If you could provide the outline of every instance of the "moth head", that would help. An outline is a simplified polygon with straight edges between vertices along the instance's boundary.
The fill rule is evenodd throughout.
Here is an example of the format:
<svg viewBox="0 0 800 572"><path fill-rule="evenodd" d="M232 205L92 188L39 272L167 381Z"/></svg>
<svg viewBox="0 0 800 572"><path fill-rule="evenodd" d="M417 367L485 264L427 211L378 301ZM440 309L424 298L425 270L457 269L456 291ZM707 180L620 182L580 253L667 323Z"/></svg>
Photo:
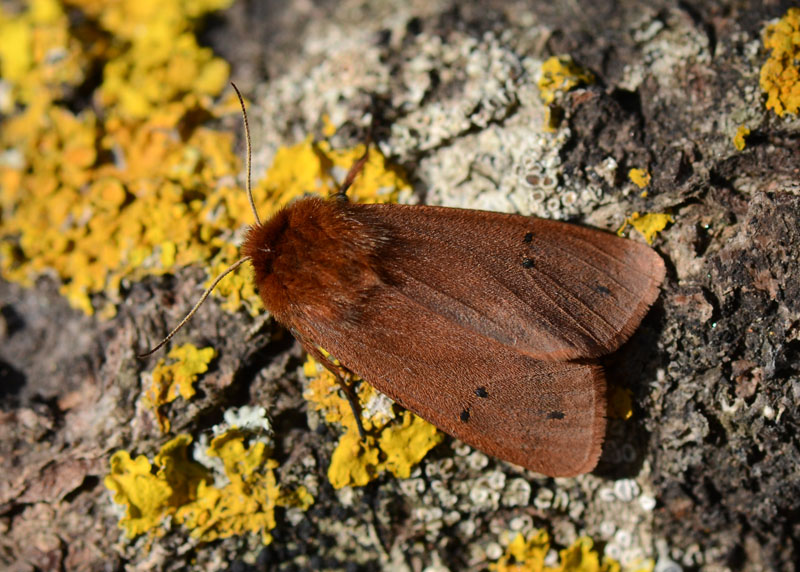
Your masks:
<svg viewBox="0 0 800 572"><path fill-rule="evenodd" d="M254 280L266 308L274 313L280 304L276 298L280 297L281 287L274 271L276 258L280 255L282 241L284 240L289 221L287 211L283 208L271 218L263 223L256 223L249 228L241 248L242 255L249 258L254 270Z"/></svg>

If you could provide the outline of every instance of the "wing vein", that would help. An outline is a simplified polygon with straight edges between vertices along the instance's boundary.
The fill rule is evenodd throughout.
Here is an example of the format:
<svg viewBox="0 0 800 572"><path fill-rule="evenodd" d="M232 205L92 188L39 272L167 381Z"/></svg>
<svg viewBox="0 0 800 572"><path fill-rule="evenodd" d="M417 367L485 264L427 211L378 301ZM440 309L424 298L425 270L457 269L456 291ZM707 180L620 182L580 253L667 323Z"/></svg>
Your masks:
<svg viewBox="0 0 800 572"><path fill-rule="evenodd" d="M634 294L633 290L627 287L623 282L619 280L611 273L605 270L585 259L576 256L575 253L568 250L556 244L548 244L547 248L555 248L566 255L574 257L580 262L596 271L597 273L607 277L614 283L630 295ZM619 264L624 266L624 264L615 257L600 249L595 249L605 254L610 258ZM625 309L614 300L614 302L618 309L622 310Z"/></svg>
<svg viewBox="0 0 800 572"><path fill-rule="evenodd" d="M607 251L600 248L586 237L576 233L573 237L587 245L591 249L608 258L609 258L620 265L632 270L645 277L652 280L652 276L637 266L628 264L623 260L618 257L613 255Z"/></svg>
<svg viewBox="0 0 800 572"><path fill-rule="evenodd" d="M491 272L485 273L492 282L502 290L510 294L528 308L543 321L555 328L556 324L548 316L535 306L528 302L528 297L521 294L504 282L497 279ZM451 245L438 237L427 232L421 231L420 234L424 234L427 239L440 244L443 249L454 251ZM551 302L565 315L570 318L569 314L555 302L545 290L533 281L530 283L545 297L551 299ZM425 284L430 288L435 291L446 294L418 277L413 277L418 281ZM479 315L496 324L493 320L477 309L468 306ZM472 257L476 266L486 270L486 267ZM463 301L448 296L459 304L467 306ZM461 254L458 250L455 254ZM466 254L470 255L468 249ZM588 333L584 328L584 332Z"/></svg>
<svg viewBox="0 0 800 572"><path fill-rule="evenodd" d="M539 268L534 267L538 273L542 275L574 301L577 305L582 306L590 313L594 315L603 322L613 329L617 327L609 321L609 320L592 308L592 306L569 290L563 283L552 275ZM585 328L580 320L564 310L557 302L552 302L564 312L573 323L585 332L592 339L596 339L589 330Z"/></svg>

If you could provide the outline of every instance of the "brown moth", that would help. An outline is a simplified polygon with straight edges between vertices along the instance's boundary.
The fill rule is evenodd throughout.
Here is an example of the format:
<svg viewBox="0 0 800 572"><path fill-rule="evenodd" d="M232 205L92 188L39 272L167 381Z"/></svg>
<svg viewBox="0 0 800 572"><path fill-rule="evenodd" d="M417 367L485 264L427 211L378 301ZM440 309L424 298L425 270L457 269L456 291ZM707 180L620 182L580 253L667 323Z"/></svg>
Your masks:
<svg viewBox="0 0 800 572"><path fill-rule="evenodd" d="M593 470L599 458L606 425L606 380L597 359L616 350L631 336L657 297L666 271L662 259L648 246L598 230L534 217L430 206L358 204L347 202L346 191L367 157L352 168L341 190L329 199L305 198L295 201L262 224L251 201L257 222L249 229L238 265L249 260L254 268L256 285L265 307L323 364L335 374L352 399L353 393L344 381L352 372L442 430L487 453L548 476L572 476ZM336 358L341 366L326 358L320 347Z"/></svg>

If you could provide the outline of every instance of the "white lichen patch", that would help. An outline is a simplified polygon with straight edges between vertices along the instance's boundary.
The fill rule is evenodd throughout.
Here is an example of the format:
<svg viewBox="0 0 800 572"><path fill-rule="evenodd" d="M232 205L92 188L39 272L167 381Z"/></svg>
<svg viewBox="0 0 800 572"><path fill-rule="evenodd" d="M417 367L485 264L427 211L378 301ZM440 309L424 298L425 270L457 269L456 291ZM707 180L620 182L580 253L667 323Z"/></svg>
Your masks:
<svg viewBox="0 0 800 572"><path fill-rule="evenodd" d="M465 34L452 34L446 43L435 37L423 34L414 39L421 46L416 56L409 61L401 78L403 90L392 94L392 105L398 109L410 109L408 113L392 125L390 139L386 144L386 151L404 160L421 152L436 148L473 129L481 129L508 116L517 102L518 84L529 80L518 56L505 46L501 38L489 33L479 40ZM439 93L447 92L448 96L426 104L422 99L430 89L433 76L445 89L439 88Z"/></svg>
<svg viewBox="0 0 800 572"><path fill-rule="evenodd" d="M636 90L645 78L652 78L664 88L660 93L669 93L675 90L684 74L677 72L695 64L708 62L711 58L709 37L692 19L686 11L674 10L656 14L654 8L642 7L641 16L631 27L630 34L639 45L642 60L636 64L627 66L625 77L619 85L625 89Z"/></svg>
<svg viewBox="0 0 800 572"><path fill-rule="evenodd" d="M526 214L558 219L563 219L585 211L601 202L602 192L598 189L559 186L563 179L559 150L570 134L566 129L554 134L545 133L541 130L532 129L530 123L515 117L507 126L493 125L477 133L464 136L420 162L417 173L426 183L426 199L429 204ZM533 114L528 117L531 123L535 121Z"/></svg>

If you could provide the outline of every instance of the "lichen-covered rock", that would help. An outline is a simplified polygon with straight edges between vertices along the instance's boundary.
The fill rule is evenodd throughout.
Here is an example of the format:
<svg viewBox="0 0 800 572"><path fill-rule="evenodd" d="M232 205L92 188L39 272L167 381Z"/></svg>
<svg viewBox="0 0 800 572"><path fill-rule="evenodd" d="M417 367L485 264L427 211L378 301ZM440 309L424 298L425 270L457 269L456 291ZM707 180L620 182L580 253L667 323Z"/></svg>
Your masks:
<svg viewBox="0 0 800 572"><path fill-rule="evenodd" d="M201 2L39 0L0 10L1 59L0 240L0 305L0 440L1 564L12 569L228 569L309 569L486 570L490 565L677 570L679 566L717 570L793 569L798 557L800 338L798 124L793 62L796 10L759 2L458 2L445 1ZM245 89L253 136L255 194L264 211L307 191L331 189L361 153L370 127L377 148L360 182L371 197L536 214L647 236L668 264L663 294L630 343L605 362L613 404L601 463L593 475L551 480L510 466L449 438L444 440L372 392L364 396L364 414L387 428L382 445L363 465L335 450L351 420L347 406L305 376L300 348L262 313L246 272L236 274L201 308L178 342L213 348L217 355L193 381L186 398L158 402L172 431L165 436L144 400L155 363L134 358L184 316L209 278L237 258L242 227L253 219L240 185L238 104L224 86L231 77ZM167 501L158 452L180 432L203 444L185 452L202 465L203 480L179 473L173 483L193 483L180 503ZM333 489L329 469L333 458L337 476L363 470L370 484ZM119 506L104 485L106 476L123 474ZM256 405L255 426L232 412ZM141 525L132 541L117 527L120 522ZM213 447L210 435L223 426L234 432ZM231 5L208 21L202 14Z"/></svg>

